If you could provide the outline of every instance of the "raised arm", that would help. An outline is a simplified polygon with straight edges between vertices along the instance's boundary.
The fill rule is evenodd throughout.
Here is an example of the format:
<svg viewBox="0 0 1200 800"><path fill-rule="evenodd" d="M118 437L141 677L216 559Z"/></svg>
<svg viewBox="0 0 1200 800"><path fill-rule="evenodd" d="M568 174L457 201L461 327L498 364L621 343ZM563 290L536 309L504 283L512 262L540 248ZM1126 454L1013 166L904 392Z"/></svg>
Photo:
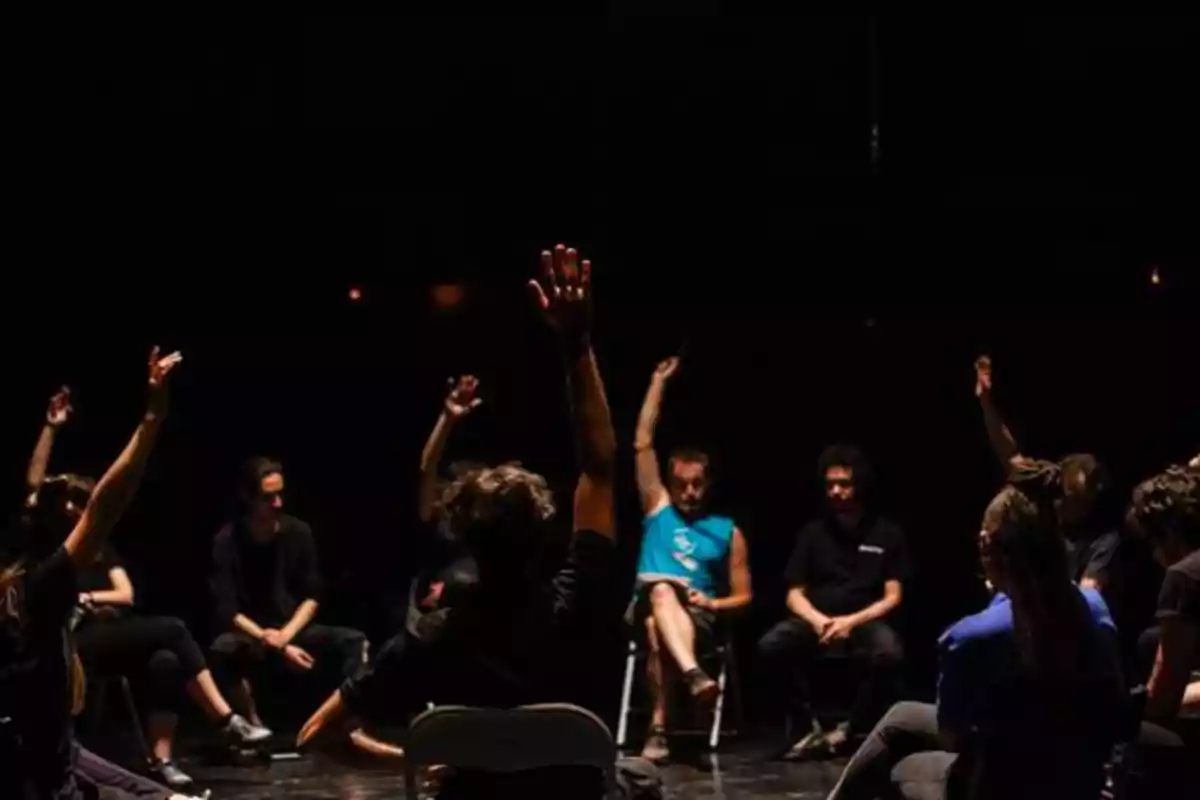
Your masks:
<svg viewBox="0 0 1200 800"><path fill-rule="evenodd" d="M418 514L422 522L431 522L437 498L438 470L445 446L456 423L465 417L483 402L477 395L479 382L474 376L468 375L451 380L451 389L444 402L444 407L421 454L418 494Z"/></svg>
<svg viewBox="0 0 1200 800"><path fill-rule="evenodd" d="M65 386L50 398L45 421L27 469L26 481L27 493L32 499L41 486L46 475L57 431L67 422L73 410L70 400L70 388Z"/></svg>
<svg viewBox="0 0 1200 800"><path fill-rule="evenodd" d="M975 392L980 404L987 434L993 450L1006 472L1015 463L1025 459L1011 431L1006 424L994 401L992 393L992 364L989 356L983 355L975 361L976 381Z"/></svg>
<svg viewBox="0 0 1200 800"><path fill-rule="evenodd" d="M669 497L661 479L660 466L654 446L654 438L662 401L667 383L678 370L679 362L678 357L671 357L660 363L654 372L639 415L634 441L636 474L638 487L644 513L649 516L657 513L669 503Z"/></svg>
<svg viewBox="0 0 1200 800"><path fill-rule="evenodd" d="M573 523L575 531L587 530L615 539L614 486L616 440L604 387L590 340L591 314L591 264L587 259L579 263L577 251L559 244L553 252L545 251L541 254L541 280L529 282L539 308L560 338L565 351L574 434L581 472L574 494Z"/></svg>
<svg viewBox="0 0 1200 800"><path fill-rule="evenodd" d="M127 507L139 485L159 430L167 412L167 381L169 373L183 357L177 352L162 358L156 346L150 354L148 384L150 397L146 412L125 449L98 482L90 500L78 522L67 538L64 546L75 565L86 564L91 560Z"/></svg>

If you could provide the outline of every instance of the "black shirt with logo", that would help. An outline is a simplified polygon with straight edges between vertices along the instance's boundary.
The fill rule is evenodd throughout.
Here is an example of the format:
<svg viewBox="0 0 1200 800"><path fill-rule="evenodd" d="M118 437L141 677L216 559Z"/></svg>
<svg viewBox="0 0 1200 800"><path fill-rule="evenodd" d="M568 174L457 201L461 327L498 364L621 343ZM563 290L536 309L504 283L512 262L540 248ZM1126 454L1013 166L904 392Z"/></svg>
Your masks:
<svg viewBox="0 0 1200 800"><path fill-rule="evenodd" d="M899 526L884 517L867 515L851 528L846 528L834 518L824 517L810 522L799 533L785 573L789 588L804 587L807 599L822 613L828 615L851 614L883 598L885 583L890 580L905 580L908 575L908 555L904 536Z"/></svg>

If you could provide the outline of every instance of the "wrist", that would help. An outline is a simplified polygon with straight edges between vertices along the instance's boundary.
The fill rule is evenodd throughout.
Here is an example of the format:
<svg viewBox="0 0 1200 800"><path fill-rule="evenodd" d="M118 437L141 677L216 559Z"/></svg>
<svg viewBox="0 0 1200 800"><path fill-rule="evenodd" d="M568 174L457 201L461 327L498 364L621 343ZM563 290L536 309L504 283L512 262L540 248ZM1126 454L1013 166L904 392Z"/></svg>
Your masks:
<svg viewBox="0 0 1200 800"><path fill-rule="evenodd" d="M573 360L579 359L588 355L591 350L591 345L590 332L583 332L583 333L571 335L563 338L563 346L567 356Z"/></svg>

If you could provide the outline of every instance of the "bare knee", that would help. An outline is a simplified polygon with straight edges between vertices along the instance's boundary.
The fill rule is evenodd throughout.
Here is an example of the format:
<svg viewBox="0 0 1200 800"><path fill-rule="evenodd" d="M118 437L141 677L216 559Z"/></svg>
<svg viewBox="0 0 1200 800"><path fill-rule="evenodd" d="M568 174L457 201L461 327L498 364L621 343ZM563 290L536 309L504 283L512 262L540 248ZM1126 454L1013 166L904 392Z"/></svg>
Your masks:
<svg viewBox="0 0 1200 800"><path fill-rule="evenodd" d="M678 602L674 587L666 583L657 583L652 586L649 595L652 605L657 606L677 604Z"/></svg>

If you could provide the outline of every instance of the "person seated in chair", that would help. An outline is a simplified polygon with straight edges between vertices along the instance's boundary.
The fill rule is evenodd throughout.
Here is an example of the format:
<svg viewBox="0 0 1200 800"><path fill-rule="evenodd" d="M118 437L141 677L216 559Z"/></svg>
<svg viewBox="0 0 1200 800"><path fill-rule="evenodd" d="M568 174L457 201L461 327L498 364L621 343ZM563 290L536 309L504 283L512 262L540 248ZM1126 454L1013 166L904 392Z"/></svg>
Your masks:
<svg viewBox="0 0 1200 800"><path fill-rule="evenodd" d="M1104 784L1104 767L1129 713L1114 625L1100 593L1069 581L1066 544L1056 532L1053 498L1059 478L1056 465L1044 465L1013 476L1020 486L1008 485L987 506L978 540L983 570L998 591L986 609L952 624L939 641L941 660L937 705L902 701L891 708L854 754L828 800L857 800L896 795L915 800L942 798L1057 800L1096 800Z"/></svg>
<svg viewBox="0 0 1200 800"><path fill-rule="evenodd" d="M844 747L850 735L869 731L881 714L899 697L903 665L901 638L886 619L901 604L903 583L908 573L907 547L901 529L887 518L869 513L864 499L871 480L870 466L857 447L836 444L823 451L818 463L818 476L824 488L826 515L806 525L799 534L785 572L788 588L786 605L790 615L767 632L757 645L775 686L775 696L783 703L800 737L783 756L787 759L833 754ZM809 674L816 658L825 650L847 648L852 655L863 657L869 664L870 675L857 691L848 721L823 734L809 706Z"/></svg>
<svg viewBox="0 0 1200 800"><path fill-rule="evenodd" d="M644 516L632 624L644 624L648 646L647 675L653 707L642 757L657 762L668 758L667 717L670 678L677 668L691 695L703 707L711 706L718 693L717 683L699 666L698 653L711 652L716 614L746 607L753 600L746 540L732 519L707 513L710 482L709 456L697 450L683 449L673 452L668 461L669 469L664 487L654 446L654 434L666 385L679 369L679 358L664 360L654 371L640 414L635 439L636 473Z"/></svg>
<svg viewBox="0 0 1200 800"><path fill-rule="evenodd" d="M1140 485L1134 495L1133 513L1137 529L1151 543L1156 559L1167 569L1157 601L1158 643L1147 691L1142 740L1152 743L1182 745L1183 741L1176 732L1179 714L1200 711L1200 685L1188 684L1193 671L1200 668L1200 471L1189 468L1173 467Z"/></svg>
<svg viewBox="0 0 1200 800"><path fill-rule="evenodd" d="M259 457L249 460L242 471L241 496L246 513L217 532L213 546L214 571L212 581L219 624L225 629L211 646L218 673L229 687L235 707L257 725L262 726L247 676L251 667L268 659L305 672L330 658L343 681L362 669L366 659L367 641L364 634L351 628L314 623L322 590L317 550L311 527L283 511L284 474L282 466L272 459Z"/></svg>
<svg viewBox="0 0 1200 800"><path fill-rule="evenodd" d="M379 707L403 709L428 702L504 708L543 702L571 702L590 689L592 665L578 663L581 645L618 621L620 613L610 594L616 564L614 500L615 436L603 384L590 341L590 263L577 266L577 253L560 245L552 252L542 252L543 280L534 290L539 309L559 336L566 355L572 426L581 470L574 490L570 542L565 563L561 561L563 528L554 524L557 509L545 478L512 462L466 473L449 485L442 502L447 528L476 561L479 583L457 603L422 616L418 636L407 639L406 646L378 652L367 670L343 684L307 722L298 737L298 746L308 745L324 731L344 727L350 718ZM454 796L589 796L579 787L547 794L547 783L558 788L571 777L539 773L502 777L458 773L447 777L441 791Z"/></svg>
<svg viewBox="0 0 1200 800"><path fill-rule="evenodd" d="M89 563L83 564L75 571L79 598L73 622L74 644L84 665L91 674L129 676L136 682L143 677L151 705L147 719L147 732L153 752L152 770L170 786L179 788L191 785L193 780L172 761L172 743L177 722L176 705L182 688L232 741L249 744L266 740L271 733L234 714L215 684L200 649L183 623L173 618L133 615L134 586L110 544L103 546ZM44 425L27 470L28 508L39 507L39 513L55 515L63 522L62 538L66 536L65 522L88 504L96 483L88 477L70 474L46 476L57 432L68 422L73 411L69 390L66 386L51 398Z"/></svg>

